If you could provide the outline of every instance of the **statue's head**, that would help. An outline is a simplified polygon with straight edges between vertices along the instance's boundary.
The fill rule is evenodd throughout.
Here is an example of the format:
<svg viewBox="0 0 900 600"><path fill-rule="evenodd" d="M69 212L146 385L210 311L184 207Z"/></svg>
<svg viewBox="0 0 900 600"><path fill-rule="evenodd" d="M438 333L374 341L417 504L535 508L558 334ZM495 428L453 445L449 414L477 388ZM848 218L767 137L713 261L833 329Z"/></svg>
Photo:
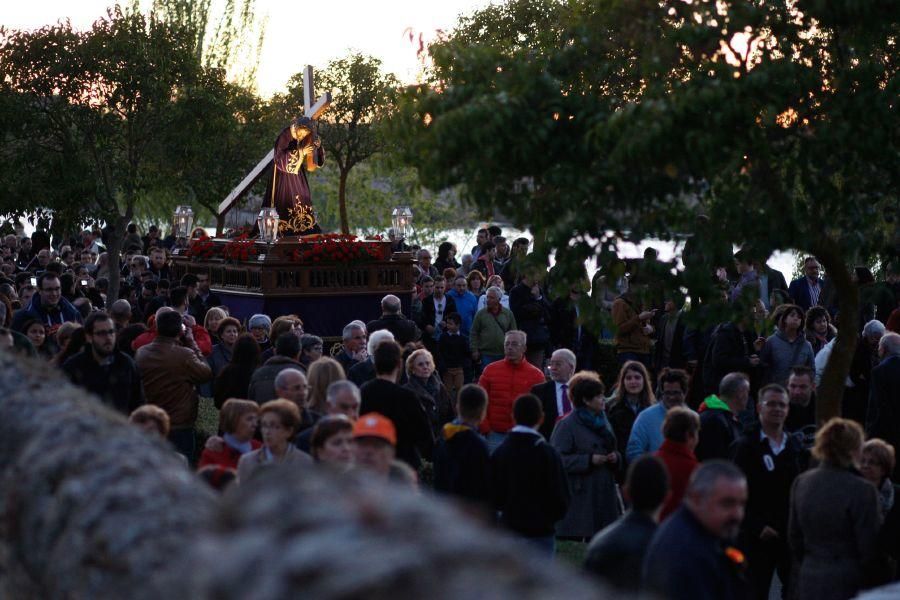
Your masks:
<svg viewBox="0 0 900 600"><path fill-rule="evenodd" d="M304 116L293 119L290 126L291 130L291 134L294 139L298 141L302 140L311 133L313 121L309 118Z"/></svg>

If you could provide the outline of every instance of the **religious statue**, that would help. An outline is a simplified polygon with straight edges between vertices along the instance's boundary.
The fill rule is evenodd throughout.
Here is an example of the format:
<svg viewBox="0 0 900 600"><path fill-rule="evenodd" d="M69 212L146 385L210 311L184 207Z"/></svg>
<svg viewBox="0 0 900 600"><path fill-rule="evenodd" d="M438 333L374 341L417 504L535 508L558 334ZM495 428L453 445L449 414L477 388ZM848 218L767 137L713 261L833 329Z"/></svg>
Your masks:
<svg viewBox="0 0 900 600"><path fill-rule="evenodd" d="M305 116L294 119L280 134L275 141L272 177L268 184L265 198L268 205L276 208L281 221L280 226L280 235L307 235L321 232L312 204L307 174L324 164L324 150L316 131L316 125L312 118Z"/></svg>

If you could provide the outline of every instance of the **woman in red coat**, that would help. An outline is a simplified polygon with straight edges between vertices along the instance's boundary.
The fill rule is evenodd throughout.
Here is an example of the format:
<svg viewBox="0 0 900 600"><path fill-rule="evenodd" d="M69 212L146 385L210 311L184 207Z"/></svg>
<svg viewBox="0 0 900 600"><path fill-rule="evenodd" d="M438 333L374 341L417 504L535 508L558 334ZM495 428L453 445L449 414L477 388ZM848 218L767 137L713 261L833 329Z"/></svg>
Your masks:
<svg viewBox="0 0 900 600"><path fill-rule="evenodd" d="M660 522L680 506L691 475L699 463L695 456L694 451L699 439L700 421L698 415L690 409L682 407L673 407L667 412L663 425L663 431L664 441L655 455L663 461L669 474L670 482L670 494L662 508L660 516Z"/></svg>
<svg viewBox="0 0 900 600"><path fill-rule="evenodd" d="M259 419L259 406L254 402L246 400L230 399L223 404L220 414L220 428L224 433L221 444L216 446L217 450L208 447L203 450L199 463L198 468L202 468L209 465L216 465L236 470L238 462L242 455L257 449L261 447L261 442L254 438Z"/></svg>

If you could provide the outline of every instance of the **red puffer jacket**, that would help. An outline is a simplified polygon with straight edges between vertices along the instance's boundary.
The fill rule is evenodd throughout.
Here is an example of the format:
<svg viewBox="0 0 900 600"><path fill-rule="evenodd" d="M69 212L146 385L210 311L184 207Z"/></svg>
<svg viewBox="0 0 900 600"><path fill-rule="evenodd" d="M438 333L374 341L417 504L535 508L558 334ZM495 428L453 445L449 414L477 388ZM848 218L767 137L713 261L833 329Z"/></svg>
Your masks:
<svg viewBox="0 0 900 600"><path fill-rule="evenodd" d="M487 391L488 399L487 417L481 427L482 433L492 432L507 433L514 425L512 414L513 402L520 395L529 393L533 386L545 382L545 377L541 371L523 359L519 364L514 364L505 359L487 365L477 383Z"/></svg>

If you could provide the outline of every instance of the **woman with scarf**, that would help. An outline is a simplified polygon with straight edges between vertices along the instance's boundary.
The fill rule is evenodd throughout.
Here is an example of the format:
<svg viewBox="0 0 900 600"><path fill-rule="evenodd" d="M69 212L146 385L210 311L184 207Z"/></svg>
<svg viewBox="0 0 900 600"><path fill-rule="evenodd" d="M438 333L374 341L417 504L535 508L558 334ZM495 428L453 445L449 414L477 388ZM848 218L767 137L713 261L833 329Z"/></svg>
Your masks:
<svg viewBox="0 0 900 600"><path fill-rule="evenodd" d="M220 414L220 428L223 433L222 443L217 450L213 450L208 447L203 450L199 461L198 468L202 468L209 465L216 465L235 470L242 455L261 448L262 443L254 438L259 418L259 407L254 401L235 399L229 399L223 404Z"/></svg>
<svg viewBox="0 0 900 600"><path fill-rule="evenodd" d="M439 439L443 425L453 420L455 412L450 396L435 370L435 366L432 354L428 350L419 349L410 354L406 362L406 369L408 380L404 387L415 393L428 418L434 437Z"/></svg>
<svg viewBox="0 0 900 600"><path fill-rule="evenodd" d="M622 456L617 450L616 438L604 412L605 406L604 387L597 373L583 371L573 376L569 381L568 393L574 410L557 423L550 440L551 445L560 453L567 476L571 500L566 516L556 525L556 536L563 539L590 540L593 535L617 519L621 512L616 487L616 476L622 464Z"/></svg>

